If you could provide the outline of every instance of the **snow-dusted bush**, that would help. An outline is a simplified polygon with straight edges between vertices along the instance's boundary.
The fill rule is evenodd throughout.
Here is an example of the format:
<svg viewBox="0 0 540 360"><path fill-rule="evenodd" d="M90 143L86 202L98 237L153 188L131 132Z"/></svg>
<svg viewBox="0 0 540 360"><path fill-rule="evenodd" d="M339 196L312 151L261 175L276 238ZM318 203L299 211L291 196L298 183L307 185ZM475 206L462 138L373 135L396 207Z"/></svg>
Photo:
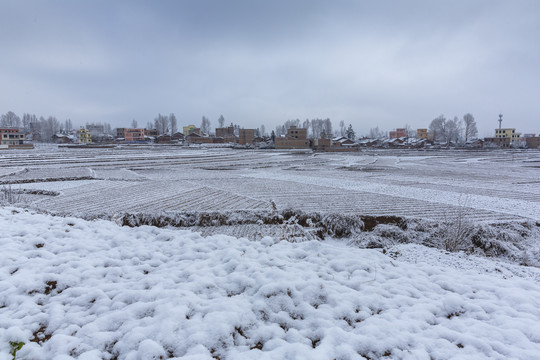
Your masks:
<svg viewBox="0 0 540 360"><path fill-rule="evenodd" d="M497 224L475 223L469 220L465 213L455 212L440 222L422 219L407 218L392 216L368 216L348 214L305 212L295 209L285 209L281 211L256 211L242 210L227 212L183 212L122 214L114 216L108 215L86 217L87 221L98 218L114 220L119 225L134 227L145 225L160 227L178 227L183 228L198 227L222 229L226 227L243 226L258 235L254 238L261 239L266 236L274 236L281 239L293 242L328 238L342 238L352 245L363 248L375 248L388 247L401 243L414 243L450 251L463 251L479 253L486 256L506 258L516 263L533 266L540 266L540 248L536 245L540 240L540 224L534 222Z"/></svg>
<svg viewBox="0 0 540 360"><path fill-rule="evenodd" d="M299 226L298 219L294 216L293 216L283 222L282 227L281 240L292 242L301 242L306 240L304 229L300 224Z"/></svg>
<svg viewBox="0 0 540 360"><path fill-rule="evenodd" d="M364 226L364 224L360 216L344 214L328 214L323 216L320 222L320 224L324 229L327 234L333 237L340 238L349 237L362 231Z"/></svg>
<svg viewBox="0 0 540 360"><path fill-rule="evenodd" d="M16 204L21 202L22 200L21 195L21 191L18 191L12 188L11 184L6 184L8 185L3 185L1 190L0 191L0 204Z"/></svg>

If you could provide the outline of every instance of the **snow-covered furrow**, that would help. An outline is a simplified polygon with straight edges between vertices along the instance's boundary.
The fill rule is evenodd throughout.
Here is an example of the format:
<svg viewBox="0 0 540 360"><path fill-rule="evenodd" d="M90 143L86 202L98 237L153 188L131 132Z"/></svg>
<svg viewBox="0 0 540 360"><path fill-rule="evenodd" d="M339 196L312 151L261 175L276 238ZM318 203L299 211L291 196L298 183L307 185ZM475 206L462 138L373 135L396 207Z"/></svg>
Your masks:
<svg viewBox="0 0 540 360"><path fill-rule="evenodd" d="M276 180L280 179L318 186L325 186L337 188L346 191L357 191L392 196L399 198L405 198L448 205L459 206L464 206L464 201L459 193L439 190L421 189L409 187L383 184L359 179L358 180L342 179L339 180L313 176L292 174L287 172L275 173L270 174L266 173L254 172L244 176L258 178L268 178ZM475 209L491 211L496 210L501 213L519 216L535 220L540 218L540 204L533 201L524 200L502 199L494 197L478 195L469 195L467 202L467 206Z"/></svg>

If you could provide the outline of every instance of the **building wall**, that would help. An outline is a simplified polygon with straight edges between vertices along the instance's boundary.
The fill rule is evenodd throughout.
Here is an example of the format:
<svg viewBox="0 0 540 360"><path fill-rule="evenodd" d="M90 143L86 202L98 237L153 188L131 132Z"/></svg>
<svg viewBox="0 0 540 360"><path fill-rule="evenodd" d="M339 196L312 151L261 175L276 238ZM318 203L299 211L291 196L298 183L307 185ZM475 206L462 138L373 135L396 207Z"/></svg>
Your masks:
<svg viewBox="0 0 540 360"><path fill-rule="evenodd" d="M537 137L535 136L531 137L529 137L525 138L526 144L528 148L532 149L536 149L540 148L540 136Z"/></svg>
<svg viewBox="0 0 540 360"><path fill-rule="evenodd" d="M124 137L125 141L130 141L128 142L135 141L143 141L145 140L144 129L140 128L139 129L127 128L125 131Z"/></svg>
<svg viewBox="0 0 540 360"><path fill-rule="evenodd" d="M484 144L488 144L490 143L503 148L506 148L510 146L511 139L506 137L494 137L492 138L485 138L484 140Z"/></svg>
<svg viewBox="0 0 540 360"><path fill-rule="evenodd" d="M515 132L515 128L503 128L501 129L495 129L495 138L510 138L512 142L519 139L521 134Z"/></svg>
<svg viewBox="0 0 540 360"><path fill-rule="evenodd" d="M205 143L208 144L219 143L223 143L223 138L217 137L203 137L193 136L189 136L185 138L188 143L199 144Z"/></svg>
<svg viewBox="0 0 540 360"><path fill-rule="evenodd" d="M417 129L417 139L428 139L428 129Z"/></svg>
<svg viewBox="0 0 540 360"><path fill-rule="evenodd" d="M144 141L145 139L145 129L141 128L137 129L131 128L117 128L117 138L123 138L125 142L140 141Z"/></svg>
<svg viewBox="0 0 540 360"><path fill-rule="evenodd" d="M144 129L144 134L147 136L152 137L156 137L160 135L158 130L156 129Z"/></svg>
<svg viewBox="0 0 540 360"><path fill-rule="evenodd" d="M314 139L312 144L313 144L312 148L314 149L312 150L324 151L331 147L332 143L332 140L330 139L325 138L321 138L319 139Z"/></svg>
<svg viewBox="0 0 540 360"><path fill-rule="evenodd" d="M238 143L241 145L252 144L255 137L255 129L239 129L239 136Z"/></svg>
<svg viewBox="0 0 540 360"><path fill-rule="evenodd" d="M275 141L275 148L278 149L309 149L310 147L309 140L305 139L301 139L281 138L276 138Z"/></svg>
<svg viewBox="0 0 540 360"><path fill-rule="evenodd" d="M287 134L286 137L291 138L303 140L307 139L307 129L305 128L297 128L296 126L292 126L287 130Z"/></svg>
<svg viewBox="0 0 540 360"><path fill-rule="evenodd" d="M232 126L228 126L230 127L220 128L216 128L216 137L220 137L224 138L229 137L234 137L234 127Z"/></svg>
<svg viewBox="0 0 540 360"><path fill-rule="evenodd" d="M77 137L77 139L78 143L83 144L87 144L92 142L92 139L91 134L88 130L84 129L80 129L76 131Z"/></svg>
<svg viewBox="0 0 540 360"><path fill-rule="evenodd" d="M22 145L24 141L24 134L20 133L19 129L15 129L4 128L0 129L0 144L3 145Z"/></svg>
<svg viewBox="0 0 540 360"><path fill-rule="evenodd" d="M394 131L391 131L389 132L390 138L396 138L407 137L407 132L405 128L399 128Z"/></svg>
<svg viewBox="0 0 540 360"><path fill-rule="evenodd" d="M194 125L187 125L189 126L184 126L183 129L184 136L185 136L189 135L192 131L196 129L196 126Z"/></svg>

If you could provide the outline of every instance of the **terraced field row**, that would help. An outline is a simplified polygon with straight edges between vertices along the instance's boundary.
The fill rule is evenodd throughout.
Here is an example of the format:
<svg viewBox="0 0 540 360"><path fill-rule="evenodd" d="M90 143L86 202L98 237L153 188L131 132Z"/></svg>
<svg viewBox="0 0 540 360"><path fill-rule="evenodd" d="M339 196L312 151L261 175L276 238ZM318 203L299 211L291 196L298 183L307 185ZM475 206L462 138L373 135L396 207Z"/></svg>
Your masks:
<svg viewBox="0 0 540 360"><path fill-rule="evenodd" d="M83 187L72 188L64 190L61 195L36 202L33 206L42 207L57 213L80 214L101 214L128 213L150 213L172 211L220 211L246 209L251 210L272 208L270 203L251 198L230 193L220 190L196 185L190 182L182 181L163 182L151 181L140 183L109 181L103 181Z"/></svg>

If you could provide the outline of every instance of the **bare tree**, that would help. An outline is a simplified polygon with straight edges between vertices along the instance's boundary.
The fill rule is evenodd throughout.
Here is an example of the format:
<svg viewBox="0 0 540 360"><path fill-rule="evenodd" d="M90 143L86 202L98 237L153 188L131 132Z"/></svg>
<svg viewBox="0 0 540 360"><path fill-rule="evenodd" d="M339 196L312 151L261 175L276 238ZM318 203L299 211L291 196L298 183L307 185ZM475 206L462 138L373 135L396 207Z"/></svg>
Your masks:
<svg viewBox="0 0 540 360"><path fill-rule="evenodd" d="M64 129L66 132L70 132L73 128L72 122L69 118L65 120Z"/></svg>
<svg viewBox="0 0 540 360"><path fill-rule="evenodd" d="M446 132L446 123L447 121L444 115L440 115L440 116L432 120L432 121L429 126L429 131L433 133L433 139L436 141L446 141L447 136Z"/></svg>
<svg viewBox="0 0 540 360"><path fill-rule="evenodd" d="M294 119L296 120L287 120L284 124L284 126L286 130L290 128L292 126L300 127L300 123L301 123L299 119Z"/></svg>
<svg viewBox="0 0 540 360"><path fill-rule="evenodd" d="M414 138L416 134L415 133L415 132L410 125L406 124L404 128L406 129L406 136L409 138Z"/></svg>
<svg viewBox="0 0 540 360"><path fill-rule="evenodd" d="M343 120L342 119L339 123L339 136L346 136L346 133L347 129Z"/></svg>
<svg viewBox="0 0 540 360"><path fill-rule="evenodd" d="M456 117L453 117L455 118L451 120L447 120L445 130L446 130L445 139L447 143L451 142L458 143L460 139L461 128L461 124L460 120Z"/></svg>
<svg viewBox="0 0 540 360"><path fill-rule="evenodd" d="M171 135L175 134L177 131L177 120L173 112L169 116L169 126Z"/></svg>
<svg viewBox="0 0 540 360"><path fill-rule="evenodd" d="M52 136L56 134L59 130L60 128L60 124L55 117L50 116L46 119L40 116L40 131L41 141L46 142L51 142L52 140Z"/></svg>
<svg viewBox="0 0 540 360"><path fill-rule="evenodd" d="M331 120L328 118L324 120L324 125L323 123L324 130L327 136L332 136L333 132L333 128Z"/></svg>
<svg viewBox="0 0 540 360"><path fill-rule="evenodd" d="M378 126L374 128L371 128L369 134L369 138L373 139L377 139L385 137L384 136L383 132L380 130Z"/></svg>
<svg viewBox="0 0 540 360"><path fill-rule="evenodd" d="M219 115L221 116L218 119L218 124L220 128L223 128L225 123L225 119L224 119L223 115Z"/></svg>
<svg viewBox="0 0 540 360"><path fill-rule="evenodd" d="M167 133L168 129L168 117L160 114L157 115L159 116L154 119L155 129L157 129L160 134L164 134Z"/></svg>
<svg viewBox="0 0 540 360"><path fill-rule="evenodd" d="M42 117L38 120L36 116L34 115L33 114L29 127L30 128L29 130L33 135L35 134L40 135L41 133L41 121Z"/></svg>
<svg viewBox="0 0 540 360"><path fill-rule="evenodd" d="M131 123L131 128L135 129L138 128L138 123L134 118Z"/></svg>
<svg viewBox="0 0 540 360"><path fill-rule="evenodd" d="M104 134L110 135L113 135L112 128L110 123L105 123L103 124Z"/></svg>
<svg viewBox="0 0 540 360"><path fill-rule="evenodd" d="M284 125L277 125L274 133L275 137L280 137L286 134L287 132L287 131Z"/></svg>
<svg viewBox="0 0 540 360"><path fill-rule="evenodd" d="M263 137L266 135L265 128L264 124L262 124L259 129L260 129L260 136Z"/></svg>
<svg viewBox="0 0 540 360"><path fill-rule="evenodd" d="M201 122L200 128L202 133L206 135L207 135L210 133L210 129L211 123L210 125L210 120L204 116L203 115Z"/></svg>
<svg viewBox="0 0 540 360"><path fill-rule="evenodd" d="M302 128L308 129L307 130L307 136L310 137L312 135L311 124L309 120L310 119L306 119L302 124Z"/></svg>
<svg viewBox="0 0 540 360"><path fill-rule="evenodd" d="M471 139L475 138L478 134L478 132L475 120L473 115L469 113L468 113L463 116L465 142L468 142L469 139Z"/></svg>
<svg viewBox="0 0 540 360"><path fill-rule="evenodd" d="M30 115L32 114L25 113L24 115L23 113L22 122L23 132L26 133L30 131L30 125L32 122L33 121L37 121L37 119L35 115Z"/></svg>
<svg viewBox="0 0 540 360"><path fill-rule="evenodd" d="M21 120L14 112L10 111L7 112L7 113L1 116L0 125L0 126L4 127L15 128L20 128L21 126Z"/></svg>

